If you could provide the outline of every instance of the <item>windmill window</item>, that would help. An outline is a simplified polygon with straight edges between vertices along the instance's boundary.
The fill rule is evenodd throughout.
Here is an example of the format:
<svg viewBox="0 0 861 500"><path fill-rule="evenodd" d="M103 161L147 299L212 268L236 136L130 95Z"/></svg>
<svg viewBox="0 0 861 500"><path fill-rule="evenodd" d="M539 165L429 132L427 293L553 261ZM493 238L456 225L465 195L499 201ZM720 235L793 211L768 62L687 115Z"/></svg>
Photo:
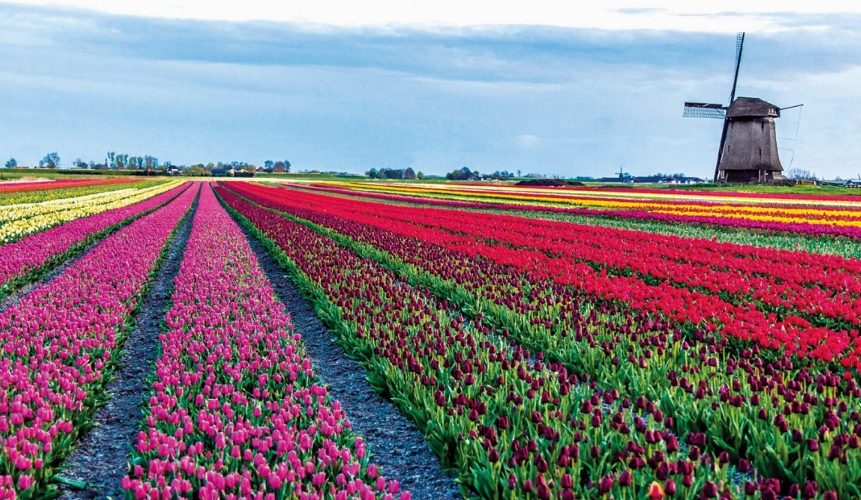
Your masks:
<svg viewBox="0 0 861 500"><path fill-rule="evenodd" d="M761 148L758 148L758 152L760 159L762 156L762 152Z"/></svg>

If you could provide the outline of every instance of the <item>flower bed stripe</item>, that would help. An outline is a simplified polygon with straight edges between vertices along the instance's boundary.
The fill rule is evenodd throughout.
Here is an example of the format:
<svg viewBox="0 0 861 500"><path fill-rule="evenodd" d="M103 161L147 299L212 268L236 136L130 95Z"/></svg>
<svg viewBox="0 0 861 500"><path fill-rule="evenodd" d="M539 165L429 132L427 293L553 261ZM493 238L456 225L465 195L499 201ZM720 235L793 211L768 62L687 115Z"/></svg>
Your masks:
<svg viewBox="0 0 861 500"><path fill-rule="evenodd" d="M109 178L107 179L77 179L36 182L8 182L0 183L0 205L16 203L42 201L71 196L67 193L84 192L91 188L104 187L112 190L116 185L131 184L142 181L140 179L118 178Z"/></svg>
<svg viewBox="0 0 861 500"><path fill-rule="evenodd" d="M123 479L123 488L136 498L173 498L192 495L197 498L393 498L398 489L397 481L386 481L369 461L362 439L351 433L348 418L338 402L328 398L326 388L317 384L311 364L301 345L301 337L293 332L289 315L278 301L241 230L220 205L208 185L203 190L172 298L173 305L166 318L167 330L160 336L163 355L158 359L143 430L138 437L130 476Z"/></svg>
<svg viewBox="0 0 861 500"><path fill-rule="evenodd" d="M0 246L0 299L17 289L40 278L56 265L68 259L104 236L167 203L189 187L191 183L185 183L170 190L134 204L71 221L39 233L31 234L16 242Z"/></svg>
<svg viewBox="0 0 861 500"><path fill-rule="evenodd" d="M439 194L429 194L416 190L410 191L408 196L383 193L398 193L404 190L394 190L389 186L377 186L369 185L349 186L350 190L334 189L346 194L355 194L359 191L362 196L395 201L420 202L428 204L469 208L494 209L518 212L542 212L626 220L654 221L675 224L681 223L765 231L777 233L792 233L811 236L837 236L851 238L857 240L861 239L861 228L852 226L819 224L785 218L778 216L753 218L748 216L728 218L711 215L682 215L634 210L622 210L610 208L595 209L560 207L540 203L528 204L526 200L496 201L492 200L472 201L476 197L469 194L462 195L467 201L451 199L456 193L446 191ZM375 192L364 192L363 188L374 188Z"/></svg>
<svg viewBox="0 0 861 500"><path fill-rule="evenodd" d="M49 228L68 221L136 203L150 197L169 190L177 185L182 181L172 181L166 183L162 182L150 187L139 189L131 188L71 198L55 200L39 203L33 203L5 206L0 213L0 242L6 243L13 242L29 234Z"/></svg>
<svg viewBox="0 0 861 500"><path fill-rule="evenodd" d="M138 300L145 291L158 267L162 252L182 217L186 214L196 195L197 189L190 189L165 206L139 219L106 239L54 280L24 297L21 302L0 314L0 484L0 497L36 498L56 494L55 487L50 482L62 460L69 452L80 432L86 430L96 409L106 396L103 391L104 383L115 367L118 350L131 327Z"/></svg>

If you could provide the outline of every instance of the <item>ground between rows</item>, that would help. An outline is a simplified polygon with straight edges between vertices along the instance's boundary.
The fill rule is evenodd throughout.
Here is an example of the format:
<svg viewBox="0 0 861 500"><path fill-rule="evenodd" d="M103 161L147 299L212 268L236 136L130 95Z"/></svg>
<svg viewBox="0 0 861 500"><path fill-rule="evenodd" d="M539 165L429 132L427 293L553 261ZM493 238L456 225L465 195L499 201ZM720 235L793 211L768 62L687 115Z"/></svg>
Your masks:
<svg viewBox="0 0 861 500"><path fill-rule="evenodd" d="M242 228L261 266L279 298L290 313L295 332L301 335L307 354L312 360L315 373L328 385L331 396L341 402L354 431L363 436L373 455L372 459L381 469L386 478L398 480L402 490L409 490L414 500L441 500L462 498L452 472L444 471L438 459L427 444L422 433L391 403L374 392L366 378L364 368L356 361L348 357L342 347L334 343L335 336L327 330L311 305L302 297L301 293L259 241Z"/></svg>

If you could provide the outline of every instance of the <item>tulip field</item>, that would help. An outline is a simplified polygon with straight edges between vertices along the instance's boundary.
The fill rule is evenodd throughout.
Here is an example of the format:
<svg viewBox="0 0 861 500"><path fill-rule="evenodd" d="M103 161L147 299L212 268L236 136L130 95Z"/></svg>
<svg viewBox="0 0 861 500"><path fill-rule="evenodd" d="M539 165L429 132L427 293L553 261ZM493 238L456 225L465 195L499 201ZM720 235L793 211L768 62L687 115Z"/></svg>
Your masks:
<svg viewBox="0 0 861 500"><path fill-rule="evenodd" d="M861 488L861 198L637 189L531 188L485 184L359 183L269 184L250 182L123 181L99 179L0 185L0 498L398 499L451 497L410 491L379 449L398 445L354 430L350 415L374 410L337 399L303 344L304 322L297 323L272 279L285 277L313 307L335 349L360 363L352 377L368 384L413 425L465 499L859 499ZM124 369L123 345L142 330L136 321L158 279L170 280L169 307L157 311L162 323L148 337L154 356L139 408L126 424L134 429L110 494L69 478L67 461L112 395L107 385ZM179 255L168 256L182 233ZM179 264L165 278L171 257Z"/></svg>

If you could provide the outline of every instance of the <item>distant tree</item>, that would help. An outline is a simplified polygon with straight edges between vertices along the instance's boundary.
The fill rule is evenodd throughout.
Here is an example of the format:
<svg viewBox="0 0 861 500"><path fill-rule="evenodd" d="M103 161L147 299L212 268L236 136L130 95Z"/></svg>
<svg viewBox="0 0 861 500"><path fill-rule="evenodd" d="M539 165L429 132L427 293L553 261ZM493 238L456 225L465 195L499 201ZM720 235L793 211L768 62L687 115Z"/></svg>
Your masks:
<svg viewBox="0 0 861 500"><path fill-rule="evenodd" d="M107 163L110 168L115 168L117 167L115 161L115 159L116 153L112 151L108 151L106 157L107 155Z"/></svg>
<svg viewBox="0 0 861 500"><path fill-rule="evenodd" d="M792 168L794 169L790 169L786 172L786 176L791 179L800 180L816 180L816 175L810 171L796 168Z"/></svg>
<svg viewBox="0 0 861 500"><path fill-rule="evenodd" d="M129 161L129 154L114 154L113 161L113 167L117 169L124 169L128 167Z"/></svg>
<svg viewBox="0 0 861 500"><path fill-rule="evenodd" d="M408 180L412 180L416 178L416 174L414 170L410 167L408 167L404 170L403 175L403 179Z"/></svg>
<svg viewBox="0 0 861 500"><path fill-rule="evenodd" d="M424 172L419 171L416 175L417 178L420 179L420 180L425 178L425 174L422 173Z"/></svg>
<svg viewBox="0 0 861 500"><path fill-rule="evenodd" d="M517 177L520 177L520 170L518 170L517 173Z"/></svg>
<svg viewBox="0 0 861 500"><path fill-rule="evenodd" d="M44 158L39 162L39 167L45 167L54 169L60 167L60 159L59 155L55 152L47 153Z"/></svg>
<svg viewBox="0 0 861 500"><path fill-rule="evenodd" d="M273 171L274 167L274 162L271 160L266 160L264 163L264 169L266 169L268 171Z"/></svg>
<svg viewBox="0 0 861 500"><path fill-rule="evenodd" d="M291 162L287 160L285 160L284 159L283 164L284 162L285 172L289 173L291 170Z"/></svg>
<svg viewBox="0 0 861 500"><path fill-rule="evenodd" d="M73 166L78 169L86 169L88 165L87 164L87 163L83 161L79 158L76 158L73 162Z"/></svg>
<svg viewBox="0 0 861 500"><path fill-rule="evenodd" d="M366 174L369 178L374 179L378 178L378 172L376 168L372 168L366 172Z"/></svg>
<svg viewBox="0 0 861 500"><path fill-rule="evenodd" d="M16 159L12 158L10 158L5 164L5 168L9 169L16 168L18 164Z"/></svg>
<svg viewBox="0 0 861 500"><path fill-rule="evenodd" d="M159 166L158 158L150 155L146 155L143 159L143 167L149 170L153 170Z"/></svg>

